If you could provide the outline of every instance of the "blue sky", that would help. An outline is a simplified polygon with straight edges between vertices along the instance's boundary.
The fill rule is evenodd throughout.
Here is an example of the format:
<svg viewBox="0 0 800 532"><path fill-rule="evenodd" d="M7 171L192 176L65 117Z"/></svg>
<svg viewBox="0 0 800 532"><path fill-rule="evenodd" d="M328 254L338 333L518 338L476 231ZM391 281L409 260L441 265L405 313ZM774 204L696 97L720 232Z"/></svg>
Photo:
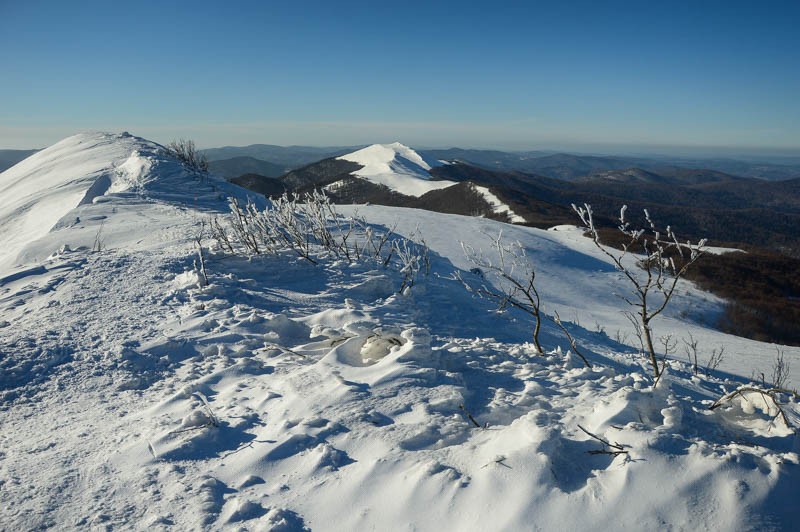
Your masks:
<svg viewBox="0 0 800 532"><path fill-rule="evenodd" d="M125 130L163 142L179 137L194 138L201 147L257 143L328 145L346 145L399 140L415 146L448 146L624 152L691 151L800 153L800 2L504 2L497 5L487 2L25 2L0 0L0 148L42 147L81 129Z"/></svg>

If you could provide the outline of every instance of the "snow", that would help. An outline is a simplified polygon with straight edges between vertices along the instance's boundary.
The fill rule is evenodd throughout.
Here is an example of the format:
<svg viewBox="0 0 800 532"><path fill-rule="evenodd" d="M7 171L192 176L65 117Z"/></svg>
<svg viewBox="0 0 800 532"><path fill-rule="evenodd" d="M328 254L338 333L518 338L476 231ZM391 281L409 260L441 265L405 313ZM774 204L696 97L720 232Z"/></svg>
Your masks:
<svg viewBox="0 0 800 532"><path fill-rule="evenodd" d="M336 159L358 163L364 167L352 174L378 184L384 185L393 190L403 194L418 197L428 192L452 186L455 182L444 180L433 180L428 171L434 166L441 165L438 161L430 163L412 149L398 142L390 144L375 144L348 154L342 155Z"/></svg>
<svg viewBox="0 0 800 532"><path fill-rule="evenodd" d="M38 153L0 174L0 197L4 198L0 206L0 224L3 228L0 238L0 268L10 266L20 251L27 243L43 236L68 212L83 203L91 202L93 194L102 194L102 188L108 188L115 176L112 169L127 158L135 141L129 137L103 137L87 135L77 135L64 140L46 150Z"/></svg>
<svg viewBox="0 0 800 532"><path fill-rule="evenodd" d="M204 238L209 286L198 283L195 241L202 222L224 212L227 196L247 194L212 177L193 174L148 141L127 136L86 134L66 140L0 175L0 185L14 192L3 213L16 212L25 221L0 227L0 236L15 256L0 267L0 519L3 529L242 530L512 530L639 529L792 530L800 475L799 439L759 397L744 395L712 411L712 402L745 382L753 369L768 372L776 346L723 334L708 327L721 301L683 282L666 314L654 323L656 334L695 335L704 354L724 343L727 357L717 372L693 375L679 352L655 387L642 357L610 331L628 331L620 274L577 228L565 225L547 231L474 218L379 206L340 207L344 214L355 211L377 227L397 226L400 235L422 234L431 249L431 273L400 294L401 273L368 261L351 263L323 257L316 266L291 254L248 257L226 255ZM473 298L452 275L471 276L459 239L485 250L500 230L508 241L519 241L535 264L545 314L557 311L594 367L586 369L552 321L544 322L541 340L547 352L538 354L529 342L531 325L523 314L497 312L492 302ZM790 386L800 383L800 348L780 346L791 361ZM52 204L59 215L35 221L23 207L36 208L35 199ZM621 447L627 454L589 454L605 446L582 429ZM797 427L800 406L784 395L785 412ZM101 224L102 251L91 250ZM27 242L8 233L24 230ZM109 187L94 186L107 175Z"/></svg>
<svg viewBox="0 0 800 532"><path fill-rule="evenodd" d="M242 194L242 190L216 178L201 194L192 183L193 178L181 164L165 156L163 146L128 134L86 133L72 136L32 156L0 174L0 271L28 261L40 261L58 250L61 244L91 247L95 238L108 217L108 211L116 212L118 202L125 206L118 218L138 219L139 223L115 223L113 234L109 232L110 227L104 227L101 234L103 238L121 245L127 236L134 241L142 237L141 223L160 217L167 210L169 218L175 208L199 207L225 209L225 199L218 196L224 192Z"/></svg>
<svg viewBox="0 0 800 532"><path fill-rule="evenodd" d="M490 206L495 214L505 215L510 223L524 223L526 222L525 218L514 213L510 207L504 203L486 187L482 187L474 184L473 187L484 199Z"/></svg>
<svg viewBox="0 0 800 532"><path fill-rule="evenodd" d="M746 253L745 251L737 248L718 247L710 246L705 247L705 252L708 253L718 255L729 253Z"/></svg>

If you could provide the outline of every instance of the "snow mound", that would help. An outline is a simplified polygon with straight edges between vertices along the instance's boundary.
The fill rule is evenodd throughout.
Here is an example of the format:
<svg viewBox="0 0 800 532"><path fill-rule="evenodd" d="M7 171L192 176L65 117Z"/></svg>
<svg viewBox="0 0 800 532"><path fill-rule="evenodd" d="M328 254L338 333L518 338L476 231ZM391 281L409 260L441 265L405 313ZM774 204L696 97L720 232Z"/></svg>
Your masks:
<svg viewBox="0 0 800 532"><path fill-rule="evenodd" d="M364 167L353 174L401 193L418 197L430 191L453 186L454 182L443 180L433 180L429 172L432 167L442 165L437 161L428 162L414 150L398 142L388 144L375 144L354 152L339 157L336 159L354 162Z"/></svg>
<svg viewBox="0 0 800 532"><path fill-rule="evenodd" d="M89 229L71 245L93 245L90 235L97 235L101 225L111 225L110 214L130 210L131 204L140 204L137 208L140 215L155 203L202 208L223 207L225 203L219 196L222 192L242 194L242 190L212 176L200 175L188 169L158 144L129 134L93 132L77 134L35 154L0 174L0 274L12 266L43 259L61 246L50 243L38 248L37 242L53 231L72 228L73 237L83 229Z"/></svg>

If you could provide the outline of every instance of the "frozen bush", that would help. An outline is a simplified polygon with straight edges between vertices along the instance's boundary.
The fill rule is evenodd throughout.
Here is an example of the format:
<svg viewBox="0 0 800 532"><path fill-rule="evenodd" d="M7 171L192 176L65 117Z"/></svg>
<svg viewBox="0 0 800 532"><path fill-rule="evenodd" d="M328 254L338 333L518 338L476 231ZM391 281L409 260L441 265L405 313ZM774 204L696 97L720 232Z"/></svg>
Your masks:
<svg viewBox="0 0 800 532"><path fill-rule="evenodd" d="M198 152L193 141L184 139L178 139L167 144L166 148L169 154L175 157L179 160L186 166L191 169L200 172L207 172L209 168L209 164L205 154Z"/></svg>
<svg viewBox="0 0 800 532"><path fill-rule="evenodd" d="M332 258L349 262L372 262L386 267L393 266L403 274L403 281L400 290L412 286L420 272L428 273L429 267L428 249L422 238L415 234L419 242L394 235L393 228L384 231L378 230L357 214L346 217L337 212L329 197L316 190L301 197L286 194L274 200L263 210L250 202L243 204L234 198L230 199L230 213L222 219L214 219L211 224L211 234L223 250L229 253L251 255L293 253L314 265L324 258Z"/></svg>

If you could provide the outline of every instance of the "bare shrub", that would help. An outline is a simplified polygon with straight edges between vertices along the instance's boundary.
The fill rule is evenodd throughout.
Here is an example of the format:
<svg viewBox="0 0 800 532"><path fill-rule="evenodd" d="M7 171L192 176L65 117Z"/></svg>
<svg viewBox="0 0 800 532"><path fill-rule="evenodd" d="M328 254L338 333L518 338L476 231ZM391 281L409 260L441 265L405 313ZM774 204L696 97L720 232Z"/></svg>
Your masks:
<svg viewBox="0 0 800 532"><path fill-rule="evenodd" d="M426 244L416 230L411 240L394 235L394 228L384 231L377 230L356 213L352 216L346 217L338 213L329 197L316 190L301 197L285 195L274 199L263 211L251 202L242 205L236 198L229 199L231 212L222 219L216 218L210 224L211 235L223 250L229 253L253 255L268 254L276 255L290 252L315 265L325 258L344 260L351 263L369 261L386 267L393 266L401 272L403 279L400 291L412 286L420 273L428 274L430 267L429 251Z"/></svg>
<svg viewBox="0 0 800 532"><path fill-rule="evenodd" d="M692 334L688 333L690 339L682 338L684 349L695 376L698 374L700 369L698 340L694 338ZM710 378L712 371L717 369L724 359L725 347L723 345L718 348L712 349L711 353L708 358L705 365L703 366L703 370L706 376Z"/></svg>
<svg viewBox="0 0 800 532"><path fill-rule="evenodd" d="M755 395L759 397L763 400L769 414L774 413L773 421L780 417L786 427L797 433L797 427L793 426L789 418L786 414L782 406L781 400L787 395L796 401L800 398L796 392L782 388L775 387L771 388L760 388L752 386L741 386L735 390L719 398L708 409L714 410L735 398L740 397L747 402L748 396Z"/></svg>
<svg viewBox="0 0 800 532"><path fill-rule="evenodd" d="M621 252L611 251L601 243L598 230L594 223L592 209L589 204L579 207L573 204L573 208L588 231L596 246L612 260L617 270L623 273L633 289L634 298L621 296L630 305L636 308L635 317L640 327L635 327L637 335L641 336L643 350L648 356L656 380L661 373L653 340L651 321L663 312L673 296L678 281L699 258L705 249L705 238L694 244L690 242L680 243L672 230L669 226L663 231L658 228L651 218L648 211L643 210L647 224L647 229L633 229L625 219L626 205L620 211L618 229L626 239ZM626 261L626 256L634 253L639 255L635 263L639 268Z"/></svg>
<svg viewBox="0 0 800 532"><path fill-rule="evenodd" d="M719 349L713 349L705 366L704 371L707 377L710 377L712 371L716 370L724 359L725 346L720 346Z"/></svg>
<svg viewBox="0 0 800 532"><path fill-rule="evenodd" d="M209 164L206 155L197 151L195 144L192 140L182 139L171 141L166 147L168 153L180 160L184 165L193 170L200 172L207 172L209 168Z"/></svg>
<svg viewBox="0 0 800 532"><path fill-rule="evenodd" d="M790 363L785 357L784 351L776 346L777 354L772 369L772 385L776 388L786 388L788 383L790 370Z"/></svg>
<svg viewBox="0 0 800 532"><path fill-rule="evenodd" d="M103 220L100 225L95 235L92 248L92 251L98 253L104 250L105 248L104 240L103 235L103 231L105 223L105 220Z"/></svg>
<svg viewBox="0 0 800 532"><path fill-rule="evenodd" d="M495 259L461 241L461 245L468 260L478 268L472 270L476 275L478 282L466 282L459 272L455 275L469 291L481 297L495 301L499 310L505 310L510 307L517 308L533 317L533 342L538 352L543 352L539 339L542 317L540 308L541 304L539 293L535 285L536 273L532 263L527 257L523 246L518 242L507 244L502 240L502 230L496 238L491 238L491 251ZM493 282L487 282L486 275L490 275Z"/></svg>

